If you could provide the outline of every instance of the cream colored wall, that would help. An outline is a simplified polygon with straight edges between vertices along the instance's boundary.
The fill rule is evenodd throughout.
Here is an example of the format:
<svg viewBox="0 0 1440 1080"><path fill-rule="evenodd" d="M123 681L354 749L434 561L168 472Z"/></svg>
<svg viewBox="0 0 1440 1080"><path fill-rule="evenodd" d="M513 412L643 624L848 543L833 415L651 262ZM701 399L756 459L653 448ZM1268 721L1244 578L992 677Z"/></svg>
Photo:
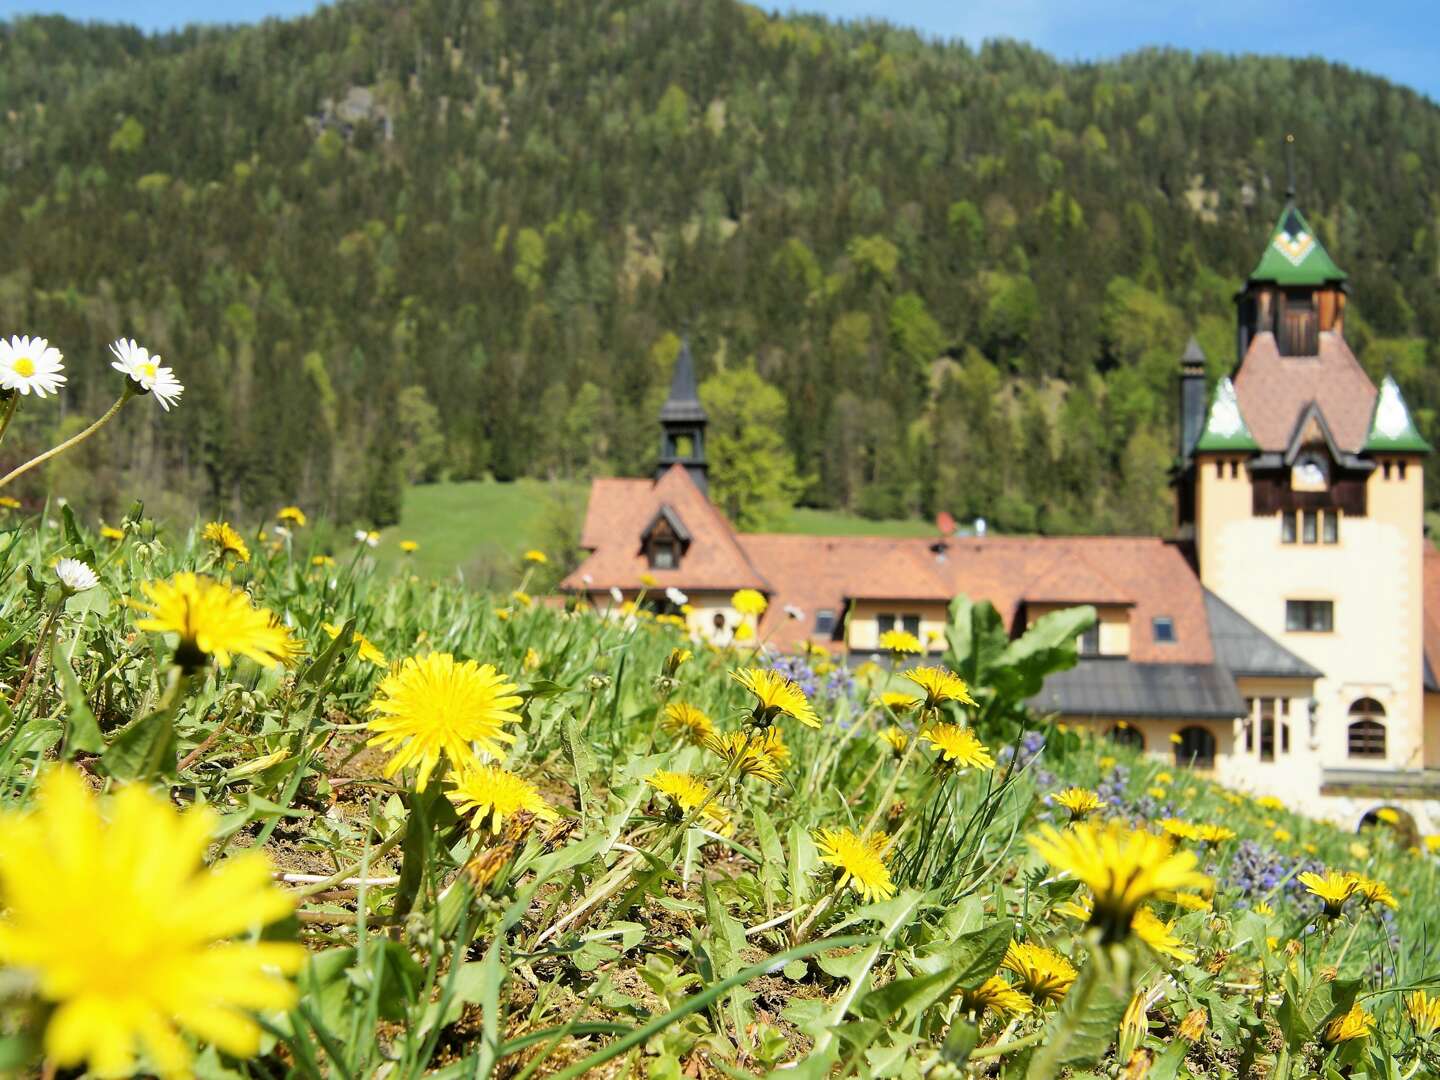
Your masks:
<svg viewBox="0 0 1440 1080"><path fill-rule="evenodd" d="M1215 477L1212 457L1206 454L1197 477L1197 538L1202 582L1264 631L1326 674L1316 683L1316 731L1305 743L1317 766L1332 768L1419 768L1423 760L1424 709L1422 697L1422 471L1418 459L1408 460L1406 480L1385 479L1378 468L1369 482L1367 517L1341 517L1338 544L1282 544L1279 514L1253 518L1244 468L1237 479ZM1345 748L1349 705L1362 696L1380 700L1387 713L1387 757L1383 762L1349 759ZM1285 627L1286 599L1332 600L1335 628L1331 633L1288 632Z"/></svg>
<svg viewBox="0 0 1440 1080"><path fill-rule="evenodd" d="M852 650L874 651L879 648L879 632L877 618L879 614L906 615L920 615L920 638L930 651L941 651L945 648L944 633L947 623L948 605L942 602L926 601L881 601L862 600L851 603L846 644Z"/></svg>
<svg viewBox="0 0 1440 1080"><path fill-rule="evenodd" d="M1126 605L1095 605L1099 624L1099 655L1125 657L1130 655L1131 645L1131 614L1134 609ZM1027 604L1025 609L1027 614L1026 623L1027 628L1045 615L1060 610L1065 610L1075 605L1067 604Z"/></svg>
<svg viewBox="0 0 1440 1080"><path fill-rule="evenodd" d="M1144 750L1146 755L1165 762L1171 770L1176 765L1174 744L1170 738L1188 727L1203 727L1210 731L1216 741L1216 764L1214 770L1196 769L1203 774L1224 780L1227 761L1234 755L1235 743L1234 725L1226 721L1212 720L1183 720L1171 718L1135 717L1090 717L1079 719L1062 716L1061 721L1072 727L1090 731L1098 737L1103 738L1122 722L1139 731L1145 739Z"/></svg>
<svg viewBox="0 0 1440 1080"><path fill-rule="evenodd" d="M687 596L691 610L686 616L687 628L693 637L721 645L730 644L734 639L734 630L743 622L748 623L752 631L757 630L757 619L752 616L741 616L730 603L732 593L711 593L689 592ZM714 619L717 614L724 615L726 623L725 629L716 629Z"/></svg>

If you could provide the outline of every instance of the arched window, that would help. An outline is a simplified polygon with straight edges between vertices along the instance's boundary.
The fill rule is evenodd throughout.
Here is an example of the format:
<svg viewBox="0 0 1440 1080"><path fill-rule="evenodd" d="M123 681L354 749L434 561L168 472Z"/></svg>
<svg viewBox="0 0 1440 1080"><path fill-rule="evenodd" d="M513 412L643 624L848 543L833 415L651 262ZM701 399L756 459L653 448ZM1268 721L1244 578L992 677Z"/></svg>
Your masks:
<svg viewBox="0 0 1440 1080"><path fill-rule="evenodd" d="M1379 702L1371 698L1361 698L1352 704L1349 710L1349 723L1347 733L1347 743L1348 755L1353 758L1383 759L1386 755L1386 729L1384 724L1385 710Z"/></svg>
<svg viewBox="0 0 1440 1080"><path fill-rule="evenodd" d="M1113 742L1138 750L1143 750L1145 746L1145 740L1143 734L1135 727L1127 722L1121 722L1109 730L1108 737Z"/></svg>
<svg viewBox="0 0 1440 1080"><path fill-rule="evenodd" d="M1179 731L1180 741L1175 744L1175 761L1177 765L1205 768L1213 768L1216 752L1216 739L1209 729L1197 726L1190 726Z"/></svg>

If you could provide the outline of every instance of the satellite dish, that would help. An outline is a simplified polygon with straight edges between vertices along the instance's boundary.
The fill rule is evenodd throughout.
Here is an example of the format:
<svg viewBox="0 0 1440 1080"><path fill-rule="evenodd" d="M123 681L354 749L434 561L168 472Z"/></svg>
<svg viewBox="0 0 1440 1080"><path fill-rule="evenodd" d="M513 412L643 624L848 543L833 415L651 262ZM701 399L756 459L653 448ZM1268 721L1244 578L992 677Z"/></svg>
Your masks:
<svg viewBox="0 0 1440 1080"><path fill-rule="evenodd" d="M948 512L942 510L937 514L935 523L939 533L943 536L948 536L953 534L957 527L956 522L952 515Z"/></svg>

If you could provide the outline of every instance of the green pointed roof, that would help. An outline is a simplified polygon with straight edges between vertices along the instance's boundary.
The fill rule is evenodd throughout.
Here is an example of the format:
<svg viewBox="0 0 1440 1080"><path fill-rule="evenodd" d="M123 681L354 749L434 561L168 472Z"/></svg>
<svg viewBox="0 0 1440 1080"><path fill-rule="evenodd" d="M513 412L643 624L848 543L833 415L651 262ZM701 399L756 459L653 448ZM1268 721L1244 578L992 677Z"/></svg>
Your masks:
<svg viewBox="0 0 1440 1080"><path fill-rule="evenodd" d="M1326 283L1345 280L1347 275L1336 265L1294 203L1287 203L1272 231L1263 254L1250 276L1251 281L1273 282L1285 286L1318 286Z"/></svg>
<svg viewBox="0 0 1440 1080"><path fill-rule="evenodd" d="M1395 380L1389 374L1383 380L1376 402L1367 439L1363 449L1367 451L1379 451L1428 453L1432 447L1422 436L1415 425Z"/></svg>
<svg viewBox="0 0 1440 1080"><path fill-rule="evenodd" d="M1215 451L1258 451L1259 447L1241 413L1233 381L1226 376L1217 384L1204 427L1194 447L1194 452Z"/></svg>

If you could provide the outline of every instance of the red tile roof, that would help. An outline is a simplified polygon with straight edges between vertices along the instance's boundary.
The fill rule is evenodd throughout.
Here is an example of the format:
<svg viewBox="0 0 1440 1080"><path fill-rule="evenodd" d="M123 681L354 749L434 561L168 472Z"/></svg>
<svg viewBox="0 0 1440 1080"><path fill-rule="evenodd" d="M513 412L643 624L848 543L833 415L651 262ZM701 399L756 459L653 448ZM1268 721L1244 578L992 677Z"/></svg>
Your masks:
<svg viewBox="0 0 1440 1080"><path fill-rule="evenodd" d="M1319 334L1319 354L1315 357L1281 357L1272 332L1257 333L1233 379L1241 412L1259 446L1265 451L1284 451L1288 446L1303 408L1314 400L1318 405L1340 450L1357 453L1366 441L1378 391L1341 336L1330 331Z"/></svg>
<svg viewBox="0 0 1440 1080"><path fill-rule="evenodd" d="M729 591L747 587L770 593L770 586L752 565L727 518L700 491L682 465L673 466L657 480L600 478L593 481L580 543L592 554L560 584L563 590L641 589L643 574L651 575L662 588L672 586L684 589ZM651 569L641 546L641 534L664 505L668 505L693 537L676 569Z"/></svg>
<svg viewBox="0 0 1440 1080"><path fill-rule="evenodd" d="M1075 559L1069 553L1056 557L1052 563L1024 588L1022 599L1034 603L1087 604L1132 604L1135 598L1132 592L1122 588L1082 559Z"/></svg>

